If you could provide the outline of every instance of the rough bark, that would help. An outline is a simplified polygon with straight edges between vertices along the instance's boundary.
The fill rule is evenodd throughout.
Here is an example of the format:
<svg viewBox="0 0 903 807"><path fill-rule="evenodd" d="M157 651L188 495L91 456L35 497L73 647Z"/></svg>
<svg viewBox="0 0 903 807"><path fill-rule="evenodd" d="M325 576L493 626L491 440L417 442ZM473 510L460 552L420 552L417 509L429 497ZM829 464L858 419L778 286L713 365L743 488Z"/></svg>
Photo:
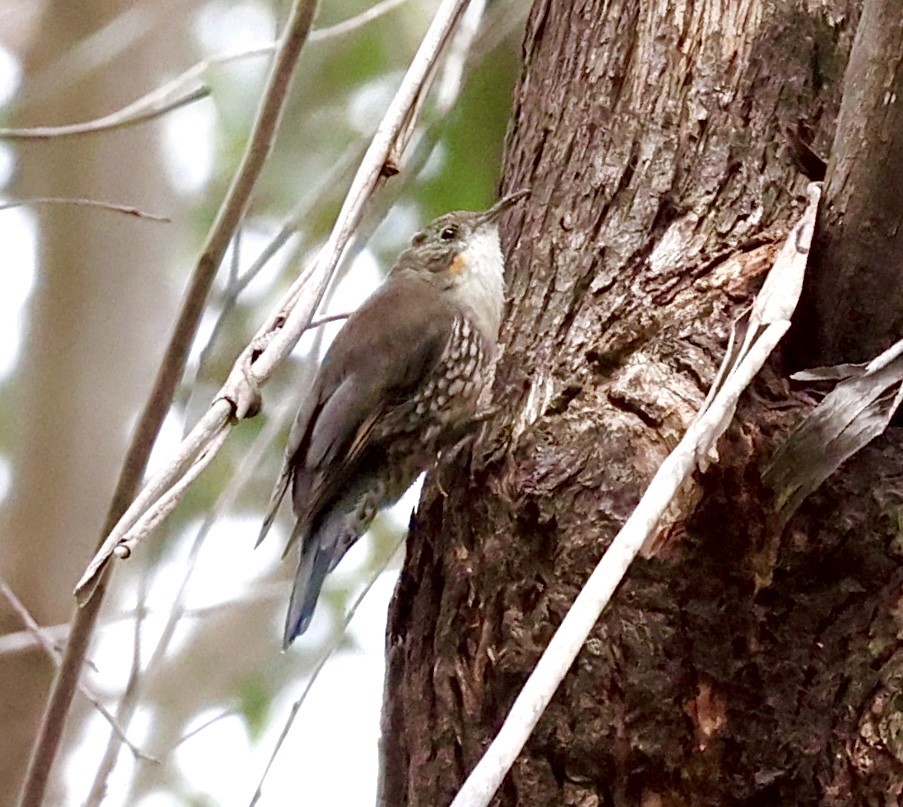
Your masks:
<svg viewBox="0 0 903 807"><path fill-rule="evenodd" d="M853 0L774 3L743 0L689 4L539 0L530 15L504 171L506 190L529 185L534 193L517 221L508 221L510 303L494 394L504 411L475 445L441 467L441 484L428 485L408 542L408 556L390 613L383 751L383 805L446 805L487 744L577 591L704 397L719 361L732 317L752 296L797 211L807 178L800 173L796 132L810 131L813 151L828 154L859 9ZM844 467L781 530L761 476L775 448L813 403L811 395L789 388L778 357L743 400L733 426L719 443L719 462L693 481L606 611L496 800L504 805L822 805L895 804L903 785L898 706L903 680L900 623L898 434L888 434Z"/></svg>

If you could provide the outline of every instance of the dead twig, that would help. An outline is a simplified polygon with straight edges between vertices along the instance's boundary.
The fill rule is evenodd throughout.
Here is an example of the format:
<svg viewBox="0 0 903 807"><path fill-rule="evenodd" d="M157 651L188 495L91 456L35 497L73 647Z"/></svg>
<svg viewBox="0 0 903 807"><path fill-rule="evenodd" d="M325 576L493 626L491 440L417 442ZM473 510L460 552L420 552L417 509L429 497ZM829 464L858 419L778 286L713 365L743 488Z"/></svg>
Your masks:
<svg viewBox="0 0 903 807"><path fill-rule="evenodd" d="M56 126L47 126L20 128L0 128L0 139L13 140L40 140L97 133L129 127L158 118L172 111L207 97L210 93L209 86L196 84L171 98L161 98L158 91L144 96L131 104L106 116L79 123Z"/></svg>
<svg viewBox="0 0 903 807"><path fill-rule="evenodd" d="M46 205L79 206L96 208L124 214L151 221L169 223L171 219L165 216L147 213L135 207L85 198L39 197L27 198L0 204L0 211L25 206L29 207Z"/></svg>

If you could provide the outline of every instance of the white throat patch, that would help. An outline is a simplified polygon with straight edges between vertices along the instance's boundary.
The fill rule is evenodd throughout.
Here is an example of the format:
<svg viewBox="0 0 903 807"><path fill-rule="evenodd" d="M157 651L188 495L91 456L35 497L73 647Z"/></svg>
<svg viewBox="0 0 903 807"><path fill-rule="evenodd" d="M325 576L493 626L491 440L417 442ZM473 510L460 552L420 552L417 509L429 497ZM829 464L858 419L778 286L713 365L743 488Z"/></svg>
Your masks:
<svg viewBox="0 0 903 807"><path fill-rule="evenodd" d="M459 256L466 269L458 275L453 292L462 306L471 310L476 324L484 335L493 342L497 339L504 300L504 264L497 226L493 224L485 224L470 236L467 247Z"/></svg>

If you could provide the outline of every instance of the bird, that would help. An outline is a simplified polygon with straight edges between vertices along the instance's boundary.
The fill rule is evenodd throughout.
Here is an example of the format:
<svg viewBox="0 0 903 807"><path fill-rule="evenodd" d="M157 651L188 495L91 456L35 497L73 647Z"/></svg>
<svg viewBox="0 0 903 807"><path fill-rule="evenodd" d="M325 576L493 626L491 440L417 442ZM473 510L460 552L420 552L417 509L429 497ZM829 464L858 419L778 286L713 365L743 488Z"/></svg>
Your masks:
<svg viewBox="0 0 903 807"><path fill-rule="evenodd" d="M327 351L290 430L283 461L256 544L264 540L289 489L295 521L283 557L300 543L300 554L284 627L283 650L304 633L310 624L325 577L366 530L380 510L396 502L422 472L434 465L440 452L460 442L479 423L478 402L493 373L504 300L504 262L498 230L499 217L529 192L524 190L505 196L485 212L453 211L434 220L414 236L409 247L402 252L381 286L347 319Z"/></svg>

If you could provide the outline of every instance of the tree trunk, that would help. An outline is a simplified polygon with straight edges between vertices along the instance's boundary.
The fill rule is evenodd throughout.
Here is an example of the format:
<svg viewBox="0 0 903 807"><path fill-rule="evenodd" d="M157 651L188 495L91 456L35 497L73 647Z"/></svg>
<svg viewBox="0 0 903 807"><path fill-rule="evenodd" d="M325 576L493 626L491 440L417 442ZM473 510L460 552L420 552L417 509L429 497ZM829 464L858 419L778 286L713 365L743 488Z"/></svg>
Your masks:
<svg viewBox="0 0 903 807"><path fill-rule="evenodd" d="M442 465L440 484L428 484L409 539L407 559L390 613L384 723L382 805L446 805L478 759L577 592L702 402L722 356L732 319L751 299L802 205L805 185L800 153L830 153L859 7L855 0L739 0L682 4L625 0L537 0L530 15L505 164L505 190L530 186L533 196L507 227L510 302L493 396L502 411L475 446ZM790 386L780 356L758 378L718 447L718 462L693 479L607 609L496 798L503 805L895 805L903 787L900 697L903 691L903 649L900 644L899 435L889 432L840 469L782 529L762 476L772 453L813 404L813 396ZM900 298L872 297L887 339ZM841 333L845 309L821 304L819 326ZM795 336L798 355L814 355L812 330ZM899 80L899 50L886 53Z"/></svg>
<svg viewBox="0 0 903 807"><path fill-rule="evenodd" d="M903 215L903 68L903 14L896 0L870 0L865 5L850 60L825 189L820 247L808 279L807 294L797 320L797 331L791 355L799 364L830 364L871 359L903 335L903 307L897 303L903 296L903 239L898 236Z"/></svg>

